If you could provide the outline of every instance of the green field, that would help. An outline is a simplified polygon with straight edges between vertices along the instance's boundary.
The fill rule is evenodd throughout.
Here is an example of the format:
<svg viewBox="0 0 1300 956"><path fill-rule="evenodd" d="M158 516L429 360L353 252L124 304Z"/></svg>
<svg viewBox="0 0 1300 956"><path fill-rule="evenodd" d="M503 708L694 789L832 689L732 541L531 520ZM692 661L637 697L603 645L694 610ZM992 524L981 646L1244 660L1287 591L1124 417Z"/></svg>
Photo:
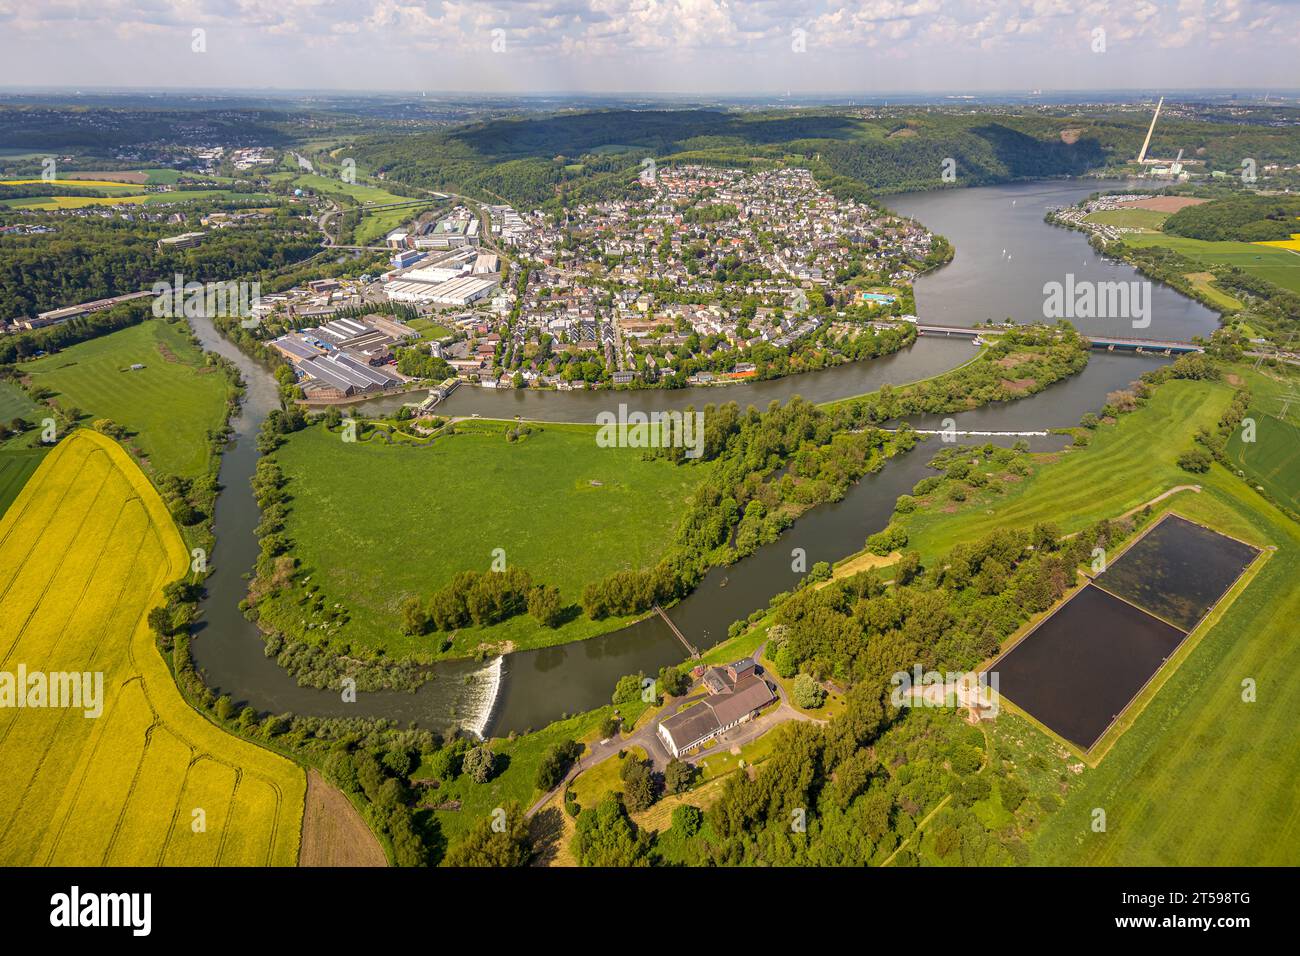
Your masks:
<svg viewBox="0 0 1300 956"><path fill-rule="evenodd" d="M0 518L18 495L27 481L39 466L48 449L43 447L12 449L0 450Z"/></svg>
<svg viewBox="0 0 1300 956"><path fill-rule="evenodd" d="M1240 468L1278 500L1293 510L1300 511L1300 427L1251 407L1247 414L1256 421L1256 440L1252 443L1242 442L1240 430L1234 433L1227 447L1227 455Z"/></svg>
<svg viewBox="0 0 1300 956"><path fill-rule="evenodd" d="M33 421L38 407L23 390L16 385L0 380L0 422L7 424L16 418L21 417L29 421Z"/></svg>
<svg viewBox="0 0 1300 956"><path fill-rule="evenodd" d="M21 365L22 374L29 375L33 386L49 388L62 408L77 407L88 419L108 418L132 432L126 444L137 447L156 472L196 478L209 472L209 432L224 425L229 384L219 369L205 364L202 351L188 341L187 327L159 320L147 321ZM144 364L143 370L130 371L132 364Z"/></svg>
<svg viewBox="0 0 1300 956"><path fill-rule="evenodd" d="M1300 748L1295 746L1295 715L1300 707L1300 643L1294 639L1296 619L1300 618L1300 528L1216 464L1208 475L1198 476L1204 492L1174 498L1177 511L1231 535L1276 548L1249 584L1171 674L1097 767L1083 773L1061 808L1046 822L1032 847L1034 862L1057 865L1292 865L1300 854L1300 805L1295 798L1295 780L1300 771ZM1106 832L1092 832L1093 809L1101 806L1106 811ZM1243 701L1243 679L1257 681L1257 702Z"/></svg>
<svg viewBox="0 0 1300 956"><path fill-rule="evenodd" d="M1031 475L991 502L981 501L978 509L968 504L953 514L944 514L939 507L921 508L900 520L909 533L908 549L916 549L927 559L947 552L958 542L975 540L1001 527L1031 528L1037 522L1054 522L1065 532L1076 531L1105 517L1114 517L1179 484L1195 484L1201 479L1177 467L1176 457L1191 446L1198 427L1213 428L1230 401L1232 388L1224 384L1172 380L1159 387L1145 409L1120 417L1115 425L1098 429L1087 449L1069 449L1036 464ZM925 455L932 446L928 444L911 453Z"/></svg>
<svg viewBox="0 0 1300 956"><path fill-rule="evenodd" d="M433 341L451 336L454 331L428 318L417 318L407 323L411 328L421 332L420 341Z"/></svg>
<svg viewBox="0 0 1300 956"><path fill-rule="evenodd" d="M381 188L359 183L346 183L340 179L313 174L302 174L293 178L293 183L297 188L309 189L315 192L327 195L340 195L347 196L363 204L380 204L410 202L412 198L396 195Z"/></svg>
<svg viewBox="0 0 1300 956"><path fill-rule="evenodd" d="M425 659L436 653L435 638L400 634L400 607L408 596L426 598L461 570L490 570L496 548L504 551L506 565L528 571L535 582L558 586L565 604L578 604L583 586L619 570L650 567L666 552L689 496L709 465L645 461L639 449L607 449L596 446L594 426L546 425L514 444L508 443L503 433L515 423L476 421L457 424L458 433L425 447L345 442L321 425L294 434L276 455L287 477L291 511L285 530L305 576L320 587L327 605L342 602L351 619L328 633L336 647L347 644ZM471 655L484 643L512 642L516 648L543 646L581 639L612 629L627 619L591 620L581 614L559 628L545 628L524 614L490 627L458 631L450 654ZM299 604L300 586L259 604L263 620L294 636L310 636L311 615Z"/></svg>
<svg viewBox="0 0 1300 956"><path fill-rule="evenodd" d="M1170 508L1232 536L1275 549L1218 619L1212 618L1125 718L1131 722L1097 764L1072 776L1064 804L1046 818L1030 844L1034 862L1042 864L1181 865L1285 864L1300 854L1300 807L1294 799L1292 782L1300 771L1300 750L1294 746L1294 715L1300 707L1300 644L1294 640L1294 622L1300 615L1300 529L1218 464L1201 476L1184 472L1173 463L1200 426L1214 426L1232 396L1227 384L1172 380L1160 386L1148 405L1094 431L1091 446L1039 459L1031 475L1010 492L945 515L937 505L904 518L914 546L928 559L1000 527L1025 527L1047 520L1069 533L1105 517L1113 518L1177 485L1199 484L1202 492L1182 492L1154 506L1157 513ZM1246 704L1241 697L1243 678L1258 681L1258 703ZM1099 806L1107 812L1107 832L1092 832L1092 812ZM1233 373L1253 379L1254 374L1239 366Z"/></svg>
<svg viewBox="0 0 1300 956"><path fill-rule="evenodd" d="M1147 209L1125 209L1101 210L1087 216L1085 221L1116 226L1149 230L1159 232L1164 222L1171 214Z"/></svg>
<svg viewBox="0 0 1300 956"><path fill-rule="evenodd" d="M1233 265L1252 275L1294 292L1300 292L1300 254L1280 248L1241 242L1211 242L1153 233L1149 234L1131 234L1124 237L1124 243L1137 247L1158 245L1172 250L1207 267L1223 264Z"/></svg>

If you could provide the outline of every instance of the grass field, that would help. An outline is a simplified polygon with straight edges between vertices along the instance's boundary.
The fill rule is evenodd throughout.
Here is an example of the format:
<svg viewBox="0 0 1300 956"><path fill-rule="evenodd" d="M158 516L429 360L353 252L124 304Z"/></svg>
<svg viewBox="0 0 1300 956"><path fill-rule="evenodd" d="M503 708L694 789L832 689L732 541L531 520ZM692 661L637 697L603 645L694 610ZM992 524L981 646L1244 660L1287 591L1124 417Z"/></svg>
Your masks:
<svg viewBox="0 0 1300 956"><path fill-rule="evenodd" d="M910 543L928 559L1000 527L1026 527L1048 520L1067 532L1127 511L1175 485L1198 483L1203 491L1181 493L1154 506L1157 512L1176 506L1178 512L1233 537L1275 549L1243 586L1246 590L1211 615L1199 637L1124 716L1125 728L1096 767L1082 770L1062 804L1044 822L1031 846L1034 861L1042 864L1183 865L1286 864L1300 855L1300 812L1292 782L1300 771L1300 750L1294 746L1294 715L1300 706L1300 644L1294 640L1294 622L1300 615L1300 528L1217 464L1205 475L1189 475L1173 463L1200 426L1215 423L1232 395L1227 384L1174 380L1161 386L1147 406L1095 431L1091 446L1041 460L1021 485L1001 498L949 514L919 511L907 519ZM1092 811L1099 806L1107 812L1107 832L1092 832ZM1257 703L1242 701L1242 680L1258 682ZM1252 375L1239 366L1233 374Z"/></svg>
<svg viewBox="0 0 1300 956"><path fill-rule="evenodd" d="M583 586L618 570L651 567L667 549L690 494L709 466L644 460L640 450L598 448L594 426L547 425L511 445L503 434L513 423L481 421L457 424L457 434L423 447L341 442L340 435L318 425L293 435L276 456L289 480L286 490L293 500L286 530L305 575L320 586L327 605L342 601L352 618L331 637L335 643L384 649L388 654L427 658L435 652L434 639L400 634L400 607L409 595L428 596L461 570L490 570L496 549L503 549L507 566L528 570L535 582L556 585L566 605L578 603ZM627 619L592 620L581 614L557 629L543 628L526 613L491 627L459 631L450 654L467 657L482 643L512 642L517 649L583 639L611 629ZM262 619L294 635L310 616L298 603L300 588L261 603Z"/></svg>
<svg viewBox="0 0 1300 956"><path fill-rule="evenodd" d="M161 588L187 571L188 553L161 500L126 453L111 440L83 428L60 443L0 523L0 620L15 623L0 634L0 668L7 672L97 672L103 675L102 715L87 719L82 708L49 707L0 710L0 865L294 865L297 860L306 781L304 773L288 761L221 731L185 704L145 622L146 612L161 600Z"/></svg>
<svg viewBox="0 0 1300 956"><path fill-rule="evenodd" d="M432 341L448 337L453 334L452 330L428 318L420 317L407 323L411 328L420 332L420 341Z"/></svg>
<svg viewBox="0 0 1300 956"><path fill-rule="evenodd" d="M187 327L158 320L147 321L21 365L22 373L31 377L32 385L51 389L62 407L75 406L91 418L108 418L134 433L128 443L137 447L157 472L193 477L208 474L210 450L208 432L223 426L229 384L219 369L205 365L202 351L188 341ZM131 364L144 364L143 370L129 371Z"/></svg>
<svg viewBox="0 0 1300 956"><path fill-rule="evenodd" d="M36 471L48 451L44 447L29 448L0 449L0 517L6 512L11 503L15 500L30 477Z"/></svg>
<svg viewBox="0 0 1300 956"><path fill-rule="evenodd" d="M38 410L37 404L29 397L25 391L16 385L5 381L0 381L0 423L8 424L16 418L20 417L33 422Z"/></svg>
<svg viewBox="0 0 1300 956"><path fill-rule="evenodd" d="M1158 232L1170 214L1149 209L1115 209L1111 210L1102 210L1092 213L1086 217L1086 221L1114 226L1148 230Z"/></svg>
<svg viewBox="0 0 1300 956"><path fill-rule="evenodd" d="M1300 292L1300 254L1281 248L1242 242L1209 242L1157 233L1124 235L1125 243L1138 247L1157 245L1171 249L1207 267L1220 264L1233 265L1250 274L1266 280L1293 292Z"/></svg>
<svg viewBox="0 0 1300 956"><path fill-rule="evenodd" d="M919 508L911 515L899 518L909 534L908 548L918 550L925 559L944 554L959 542L975 540L1001 527L1031 528L1037 522L1055 522L1065 533L1076 531L1105 517L1113 517L1147 501L1174 486L1200 481L1176 465L1177 456L1189 448L1199 427L1213 428L1230 401L1232 388L1225 384L1172 380L1161 386L1146 407L1094 432L1091 446L1037 459L1030 476L993 501L966 506L948 515L937 507Z"/></svg>
<svg viewBox="0 0 1300 956"><path fill-rule="evenodd" d="M1300 706L1300 642L1294 641L1295 622L1300 615L1300 529L1217 464L1201 480L1202 494L1178 496L1177 511L1230 535L1276 548L1241 596L1231 602L1148 701L1135 704L1140 711L1100 764L1083 775L1058 812L1046 823L1032 846L1034 863L1078 865L1291 865L1300 853L1300 804L1295 799L1294 781L1300 772L1300 749L1295 746L1295 714ZM1093 809L1106 810L1106 832L1092 832ZM1257 681L1257 701L1243 699L1243 680Z"/></svg>
<svg viewBox="0 0 1300 956"><path fill-rule="evenodd" d="M1279 501L1293 510L1300 511L1300 427L1253 408L1247 414L1256 421L1256 439L1254 443L1243 443L1240 430L1234 433L1227 446L1227 454L1232 461Z"/></svg>
<svg viewBox="0 0 1300 956"><path fill-rule="evenodd" d="M360 183L347 183L340 179L313 174L303 174L293 178L293 183L297 188L309 189L325 195L342 195L347 196L363 204L381 204L409 202L412 198L397 195L380 188Z"/></svg>

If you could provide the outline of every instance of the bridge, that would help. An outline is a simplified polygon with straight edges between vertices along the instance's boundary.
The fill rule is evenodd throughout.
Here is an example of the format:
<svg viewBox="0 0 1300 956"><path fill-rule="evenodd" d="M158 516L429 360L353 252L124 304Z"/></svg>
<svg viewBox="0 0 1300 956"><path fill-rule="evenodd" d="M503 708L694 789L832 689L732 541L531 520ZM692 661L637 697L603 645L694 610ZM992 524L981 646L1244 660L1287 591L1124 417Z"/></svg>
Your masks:
<svg viewBox="0 0 1300 956"><path fill-rule="evenodd" d="M673 633L685 647L692 658L697 659L701 656L699 650L687 640L685 636L659 605L655 604L653 609L662 619L666 623Z"/></svg>
<svg viewBox="0 0 1300 956"><path fill-rule="evenodd" d="M1191 343L1173 340L1161 340L1112 336L1085 335L1093 348L1111 351L1130 351L1144 353L1157 353L1170 355L1203 352L1203 347ZM996 334L1002 329L992 328L953 327L917 323L918 335L939 335L947 337L963 337L976 339L982 336ZM880 327L889 327L882 323L873 323Z"/></svg>

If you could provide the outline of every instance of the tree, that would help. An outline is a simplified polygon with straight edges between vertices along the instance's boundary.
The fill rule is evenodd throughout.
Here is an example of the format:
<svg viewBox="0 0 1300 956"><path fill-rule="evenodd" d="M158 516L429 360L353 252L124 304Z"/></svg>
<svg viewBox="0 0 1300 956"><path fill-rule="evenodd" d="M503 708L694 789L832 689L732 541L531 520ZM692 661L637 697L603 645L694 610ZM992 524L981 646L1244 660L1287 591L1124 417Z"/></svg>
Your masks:
<svg viewBox="0 0 1300 956"><path fill-rule="evenodd" d="M621 770L624 787L624 799L628 809L635 812L649 808L655 802L656 796L653 775L649 764L630 756Z"/></svg>
<svg viewBox="0 0 1300 956"><path fill-rule="evenodd" d="M678 758L673 758L667 765L665 771L665 789L670 794L678 794L690 789L697 775L697 769L689 763Z"/></svg>
<svg viewBox="0 0 1300 956"><path fill-rule="evenodd" d="M354 794L360 792L360 785L355 764L350 753L344 750L336 750L326 758L324 769L326 778L346 794Z"/></svg>
<svg viewBox="0 0 1300 956"><path fill-rule="evenodd" d="M544 626L554 628L561 622L563 614L562 600L558 587L550 585L537 585L529 592L528 603L528 613Z"/></svg>
<svg viewBox="0 0 1300 956"><path fill-rule="evenodd" d="M405 599L401 607L402 619L402 633L411 636L420 636L429 633L432 626L431 617L426 607L417 597L412 596Z"/></svg>
<svg viewBox="0 0 1300 956"><path fill-rule="evenodd" d="M495 755L489 746L485 743L471 749L465 754L463 762L463 771L477 783L485 783L491 779L495 766Z"/></svg>
<svg viewBox="0 0 1300 956"><path fill-rule="evenodd" d="M572 765L582 753L583 746L572 739L555 744L545 752L538 769L536 784L538 789L544 792L549 792L561 782Z"/></svg>
<svg viewBox="0 0 1300 956"><path fill-rule="evenodd" d="M825 689L807 673L801 673L794 680L792 690L793 699L798 706L807 709L815 709L821 707L825 701L826 693Z"/></svg>
<svg viewBox="0 0 1300 956"><path fill-rule="evenodd" d="M524 867L530 862L533 851L526 814L520 804L514 801L500 811L478 821L468 835L451 849L442 862L445 867Z"/></svg>
<svg viewBox="0 0 1300 956"><path fill-rule="evenodd" d="M575 824L576 834L573 841L573 851L583 866L610 867L645 866L650 846L649 836L641 832L628 816L625 807L616 794L609 794L593 808L582 810Z"/></svg>
<svg viewBox="0 0 1300 956"><path fill-rule="evenodd" d="M616 705L635 701L640 698L644 676L642 673L622 676L618 681L612 696L612 703Z"/></svg>
<svg viewBox="0 0 1300 956"><path fill-rule="evenodd" d="M1202 448L1192 448L1180 455L1177 460L1177 464L1186 471L1197 473L1208 473L1212 460L1210 454Z"/></svg>
<svg viewBox="0 0 1300 956"><path fill-rule="evenodd" d="M660 669L658 676L658 683L660 691L670 696L680 696L688 690L691 682L690 673L672 665Z"/></svg>
<svg viewBox="0 0 1300 956"><path fill-rule="evenodd" d="M703 815L700 809L692 805L684 804L674 808L671 819L671 829L685 838L692 838L698 833L703 821Z"/></svg>

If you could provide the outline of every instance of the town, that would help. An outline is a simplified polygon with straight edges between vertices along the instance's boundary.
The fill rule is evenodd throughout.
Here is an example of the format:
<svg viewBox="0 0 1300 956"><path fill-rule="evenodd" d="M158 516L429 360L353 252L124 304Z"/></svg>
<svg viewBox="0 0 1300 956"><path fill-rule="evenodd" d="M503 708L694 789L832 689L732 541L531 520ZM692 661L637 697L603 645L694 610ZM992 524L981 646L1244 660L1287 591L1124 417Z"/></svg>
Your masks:
<svg viewBox="0 0 1300 956"><path fill-rule="evenodd" d="M369 313L385 308L414 321L384 343L389 351L365 353L366 364L387 364L395 380L364 382L360 376L343 388L317 375L327 345L316 328L290 332L271 343L308 379L309 396L343 398L453 374L461 381L487 387L579 388L718 384L817 368L878 354L873 319L911 319L911 279L943 257L946 244L912 221L830 195L802 168L749 173L690 164L663 170L631 187L628 198L575 207L562 214L534 211L520 217L508 206L485 207L492 226L483 234L472 211L461 204L440 220L427 217L387 235L393 269L370 281L318 283L264 300L258 310L265 319L317 320L345 310L378 329ZM418 338L438 363L434 374L413 361L401 372L400 350Z"/></svg>

